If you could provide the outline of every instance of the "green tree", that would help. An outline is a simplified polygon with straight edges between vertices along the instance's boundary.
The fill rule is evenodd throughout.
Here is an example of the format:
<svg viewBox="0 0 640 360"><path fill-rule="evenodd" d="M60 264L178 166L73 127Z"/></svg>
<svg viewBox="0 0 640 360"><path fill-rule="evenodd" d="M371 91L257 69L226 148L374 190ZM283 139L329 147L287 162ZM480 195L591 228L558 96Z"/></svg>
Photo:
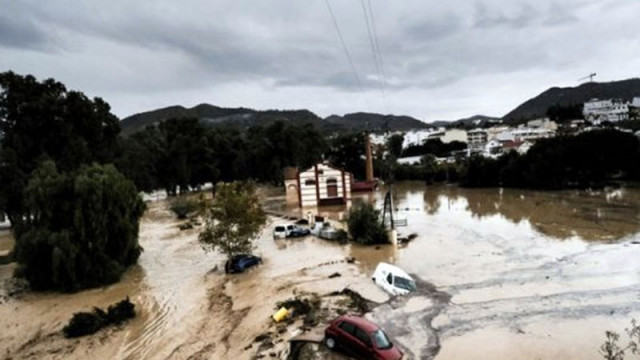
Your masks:
<svg viewBox="0 0 640 360"><path fill-rule="evenodd" d="M216 187L216 194L211 207L208 210L205 227L198 238L206 250L218 250L229 257L237 254L251 252L253 248L253 242L258 235L266 221L266 216L262 208L253 183L249 182L235 182L231 183L219 183Z"/></svg>
<svg viewBox="0 0 640 360"><path fill-rule="evenodd" d="M404 136L399 134L395 134L393 135L387 139L387 150L392 157L396 159L400 157L401 157L403 149Z"/></svg>
<svg viewBox="0 0 640 360"><path fill-rule="evenodd" d="M117 149L117 136L120 130L118 119L110 111L109 105L99 98L90 100L81 92L67 90L63 84L50 79L39 82L31 75L23 76L10 72L0 73L0 204L14 226L14 232L18 233L23 229L25 206L23 195L31 174L45 158L53 160L60 171L73 171L86 164L111 162Z"/></svg>
<svg viewBox="0 0 640 360"><path fill-rule="evenodd" d="M352 208L349 213L347 221L349 234L353 240L358 243L367 245L388 243L388 239L385 228L381 221L380 211L375 209L370 203L362 203L361 204Z"/></svg>
<svg viewBox="0 0 640 360"><path fill-rule="evenodd" d="M86 166L74 172L59 172L55 163L51 161L45 161L35 170L24 191L25 207L25 230L18 234L15 249L15 256L18 263L16 274L25 277L35 290L54 290L73 291L116 282L127 268L136 262L141 252L138 242L139 220L144 211L145 206L133 183L121 174L111 165L96 165Z"/></svg>
<svg viewBox="0 0 640 360"><path fill-rule="evenodd" d="M365 133L359 133L355 134L351 133L346 133L344 134L340 134L330 139L330 144L327 156L330 162L336 166L352 173L356 179L363 179L365 176Z"/></svg>

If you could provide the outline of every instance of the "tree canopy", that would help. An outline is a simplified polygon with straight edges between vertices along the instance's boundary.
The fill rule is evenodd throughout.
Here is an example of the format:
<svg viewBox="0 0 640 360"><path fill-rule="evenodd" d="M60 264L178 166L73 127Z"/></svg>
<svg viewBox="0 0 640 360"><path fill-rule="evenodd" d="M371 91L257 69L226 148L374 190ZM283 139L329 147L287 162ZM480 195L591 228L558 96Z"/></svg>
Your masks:
<svg viewBox="0 0 640 360"><path fill-rule="evenodd" d="M136 262L141 251L138 241L138 225L145 206L134 185L112 166L93 165L84 167L76 172L66 173L59 172L54 162L49 160L42 163L34 172L24 192L25 204L25 228L16 241L15 256L19 265L18 272L26 278L34 290L57 289L71 291L116 282L126 268Z"/></svg>
<svg viewBox="0 0 640 360"><path fill-rule="evenodd" d="M251 252L253 248L253 242L260 232L266 221L266 216L262 208L253 183L249 182L235 182L231 183L221 183L216 186L216 194L206 217L205 229L200 233L199 238L205 249L213 250L217 249L229 257L238 254Z"/></svg>
<svg viewBox="0 0 640 360"><path fill-rule="evenodd" d="M112 161L117 148L117 136L120 130L117 117L110 113L110 105L98 98L90 100L83 93L76 91L68 91L63 84L52 79L39 82L31 75L23 76L10 72L0 73L0 132L1 136L0 147L0 203L14 226L18 231L24 218L22 214L24 210L23 191L27 184L31 172L35 170L44 159L53 160L60 171L74 171L82 165L94 162L105 163Z"/></svg>
<svg viewBox="0 0 640 360"><path fill-rule="evenodd" d="M67 90L64 85L52 79L39 82L31 75L24 76L8 72L0 74L0 212L5 212L9 217L16 242L13 254L18 264L16 274L25 277L33 288L71 291L116 282L126 268L137 261L141 250L138 241L138 226L145 207L135 186L110 164L118 154L118 136L120 129L117 117L110 113L110 106L99 98L89 99L81 92Z"/></svg>

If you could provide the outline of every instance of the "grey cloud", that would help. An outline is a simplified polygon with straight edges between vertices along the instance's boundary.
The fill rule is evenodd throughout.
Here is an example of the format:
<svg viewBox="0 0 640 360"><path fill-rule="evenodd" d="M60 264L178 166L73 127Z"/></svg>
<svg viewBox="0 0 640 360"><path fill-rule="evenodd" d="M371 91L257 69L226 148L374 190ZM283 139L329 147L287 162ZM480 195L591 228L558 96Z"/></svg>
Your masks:
<svg viewBox="0 0 640 360"><path fill-rule="evenodd" d="M457 32L462 29L463 26L461 18L452 13L448 13L445 15L436 17L435 19L429 18L418 21L407 27L406 33L409 37L419 41L432 41L439 40Z"/></svg>
<svg viewBox="0 0 640 360"><path fill-rule="evenodd" d="M11 48L38 50L45 50L51 48L50 44L51 38L42 27L30 19L13 15L10 10L5 8L0 14L0 46L5 46Z"/></svg>
<svg viewBox="0 0 640 360"><path fill-rule="evenodd" d="M350 98L359 90L323 1L295 2L284 0L261 2L243 0L175 3L167 0L146 3L115 0L110 2L63 0L0 0L0 17L0 69L19 69L54 77L66 76L58 80L78 83L107 98L114 93L124 100L130 94L137 99L149 99L171 92L189 94L247 87L252 89L255 103L264 103L276 92L284 102L299 95L298 89L316 89L326 96L331 93ZM389 92L418 94L415 100L403 100L411 110L422 106L417 98L430 94L437 101L441 90L468 86L474 79L532 72L556 74L569 72L578 65L572 59L581 58L585 64L617 51L618 46L632 47L634 38L623 38L621 32L636 23L613 20L640 8L640 4L621 3L616 7L606 7L597 1L577 0L482 0L476 3L460 0L441 2L400 2L392 4L383 0L372 0L386 76L386 86ZM359 2L330 0L365 92L374 94L381 91ZM592 23L607 21L609 26L596 31ZM605 50L594 55L592 49L598 46ZM235 98L243 99L244 93L235 90ZM479 88L476 98L487 100ZM324 103L317 105L324 109L334 105ZM271 106L282 108L288 105L278 103ZM601 17L600 8L609 12Z"/></svg>

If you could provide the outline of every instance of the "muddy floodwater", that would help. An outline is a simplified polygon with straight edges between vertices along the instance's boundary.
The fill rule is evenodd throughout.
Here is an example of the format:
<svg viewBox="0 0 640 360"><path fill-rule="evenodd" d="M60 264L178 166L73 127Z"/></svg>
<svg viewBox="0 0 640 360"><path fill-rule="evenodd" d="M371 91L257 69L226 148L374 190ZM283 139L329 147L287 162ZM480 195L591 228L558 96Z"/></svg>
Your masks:
<svg viewBox="0 0 640 360"><path fill-rule="evenodd" d="M118 284L73 294L33 293L8 294L7 283L15 264L0 265L0 281L4 282L0 299L0 359L252 359L258 350L253 339L267 331L274 331L271 319L276 303L302 293L325 294L349 287L378 304L366 315L382 326L411 359L602 359L597 350L604 339L604 330L623 331L633 317L640 320L640 189L545 192L499 189L462 189L452 186L427 187L421 183L401 183L393 187L396 217L407 220L407 226L398 228L401 237L418 234L408 245L371 247L333 244L314 237L273 241L271 234L273 224L287 221L273 216L256 244L256 253L263 257L264 264L244 274L229 276L222 273L222 255L203 251L197 240L198 228L181 232L165 201L151 202L141 224L140 241L145 250L136 266L129 270ZM74 312L112 304L128 295L135 304L139 315L129 323L84 338L67 340L59 332ZM408 297L391 299L373 284L370 277L376 265L382 261L398 265L417 278L418 292ZM265 191L267 209L302 217L307 212L285 207L280 189ZM385 189L372 194L358 195L354 202L369 201L381 208ZM346 208L334 207L320 211L336 220L344 217ZM7 250L14 244L7 231L0 233L0 250ZM284 358L285 340L269 351ZM297 335L292 329L283 329L283 340ZM356 259L355 264L345 261L349 256ZM328 278L338 271L341 277Z"/></svg>

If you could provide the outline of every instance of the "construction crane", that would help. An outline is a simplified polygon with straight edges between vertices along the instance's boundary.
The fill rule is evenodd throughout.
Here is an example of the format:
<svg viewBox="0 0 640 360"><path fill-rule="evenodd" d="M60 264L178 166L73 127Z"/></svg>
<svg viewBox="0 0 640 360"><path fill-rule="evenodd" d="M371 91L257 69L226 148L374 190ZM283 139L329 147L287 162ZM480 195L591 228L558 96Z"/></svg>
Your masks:
<svg viewBox="0 0 640 360"><path fill-rule="evenodd" d="M588 77L589 81L589 82L593 82L593 78L597 75L596 73L593 73L589 74L589 75L582 78L578 79L579 82L587 79Z"/></svg>

